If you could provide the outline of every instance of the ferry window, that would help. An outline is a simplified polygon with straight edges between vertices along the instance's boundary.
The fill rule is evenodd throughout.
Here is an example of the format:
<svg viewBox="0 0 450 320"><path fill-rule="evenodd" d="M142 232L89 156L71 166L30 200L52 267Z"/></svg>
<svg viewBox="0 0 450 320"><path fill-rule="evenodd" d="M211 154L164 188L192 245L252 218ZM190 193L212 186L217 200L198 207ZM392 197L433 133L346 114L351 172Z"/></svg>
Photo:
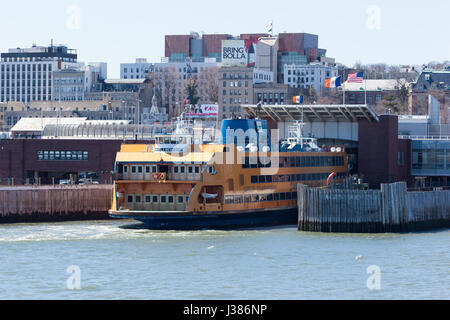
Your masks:
<svg viewBox="0 0 450 320"><path fill-rule="evenodd" d="M251 195L251 198L253 199L251 199L253 203L258 202L258 196L256 195Z"/></svg>
<svg viewBox="0 0 450 320"><path fill-rule="evenodd" d="M185 168L186 167L182 166L180 168L180 173L184 174L185 172Z"/></svg>
<svg viewBox="0 0 450 320"><path fill-rule="evenodd" d="M88 152L83 152L83 160L86 161L88 160Z"/></svg>
<svg viewBox="0 0 450 320"><path fill-rule="evenodd" d="M236 196L234 198L234 203L235 203L239 204L243 202L242 196L240 195Z"/></svg>
<svg viewBox="0 0 450 320"><path fill-rule="evenodd" d="M188 168L188 173L191 174L193 173L193 168L194 167L190 166Z"/></svg>
<svg viewBox="0 0 450 320"><path fill-rule="evenodd" d="M195 173L198 174L200 173L200 167L196 166L195 169Z"/></svg>
<svg viewBox="0 0 450 320"><path fill-rule="evenodd" d="M260 197L260 201L263 202L267 201L267 195L261 195Z"/></svg>
<svg viewBox="0 0 450 320"><path fill-rule="evenodd" d="M174 166L174 173L177 174L178 174L179 169L178 166Z"/></svg>
<svg viewBox="0 0 450 320"><path fill-rule="evenodd" d="M146 172L147 174L151 173L151 167L147 166L146 167Z"/></svg>
<svg viewBox="0 0 450 320"><path fill-rule="evenodd" d="M296 161L295 157L291 157L290 160L290 167L295 167L296 165Z"/></svg>
<svg viewBox="0 0 450 320"><path fill-rule="evenodd" d="M151 196L145 196L145 202L147 203L151 203Z"/></svg>
<svg viewBox="0 0 450 320"><path fill-rule="evenodd" d="M127 198L127 202L130 203L134 202L133 201L133 196L128 196Z"/></svg>
<svg viewBox="0 0 450 320"><path fill-rule="evenodd" d="M141 196L136 196L136 201L134 202L138 203L141 203Z"/></svg>
<svg viewBox="0 0 450 320"><path fill-rule="evenodd" d="M232 196L225 196L225 203L228 204L233 204L234 202L234 197Z"/></svg>
<svg viewBox="0 0 450 320"><path fill-rule="evenodd" d="M173 196L169 196L168 198L168 202L171 204L175 203L174 202L174 197Z"/></svg>
<svg viewBox="0 0 450 320"><path fill-rule="evenodd" d="M143 173L143 168L144 167L140 166L138 168L138 173Z"/></svg>
<svg viewBox="0 0 450 320"><path fill-rule="evenodd" d="M245 195L244 198L244 202L247 203L251 203L251 196L249 195Z"/></svg>
<svg viewBox="0 0 450 320"><path fill-rule="evenodd" d="M306 161L305 162L305 157L301 157L300 160L300 167L305 167Z"/></svg>
<svg viewBox="0 0 450 320"><path fill-rule="evenodd" d="M311 158L309 157L305 157L304 159L305 163L305 167L310 167L311 165Z"/></svg>
<svg viewBox="0 0 450 320"><path fill-rule="evenodd" d="M243 160L243 169L247 169L251 166L250 165L249 157L245 157Z"/></svg>
<svg viewBox="0 0 450 320"><path fill-rule="evenodd" d="M136 167L134 166L132 166L132 173L136 173Z"/></svg>
<svg viewBox="0 0 450 320"><path fill-rule="evenodd" d="M153 166L152 169L152 173L157 173L157 166Z"/></svg>
<svg viewBox="0 0 450 320"><path fill-rule="evenodd" d="M161 203L164 204L167 202L167 197L165 196L161 196Z"/></svg>
<svg viewBox="0 0 450 320"><path fill-rule="evenodd" d="M256 176L252 176L251 179L251 183L254 184L258 183L258 177Z"/></svg>
<svg viewBox="0 0 450 320"><path fill-rule="evenodd" d="M38 151L38 160L43 160L43 151Z"/></svg>
<svg viewBox="0 0 450 320"><path fill-rule="evenodd" d="M259 175L259 183L265 183L266 181L265 182L266 178L265 180L266 177L261 175L260 177Z"/></svg>
<svg viewBox="0 0 450 320"><path fill-rule="evenodd" d="M297 199L297 192L292 192L291 195L292 195L292 199L295 200Z"/></svg>
<svg viewBox="0 0 450 320"><path fill-rule="evenodd" d="M292 199L292 195L289 191L287 194L286 192L286 200L291 200Z"/></svg>
<svg viewBox="0 0 450 320"><path fill-rule="evenodd" d="M266 182L268 183L272 183L272 176L266 176Z"/></svg>
<svg viewBox="0 0 450 320"><path fill-rule="evenodd" d="M184 202L184 197L182 196L178 196L178 202L177 200L178 204L183 204Z"/></svg>
<svg viewBox="0 0 450 320"><path fill-rule="evenodd" d="M296 157L296 167L301 167L301 157Z"/></svg>
<svg viewBox="0 0 450 320"><path fill-rule="evenodd" d="M269 194L267 197L267 201L273 201L274 197L274 195L273 194Z"/></svg>
<svg viewBox="0 0 450 320"><path fill-rule="evenodd" d="M153 196L153 201L151 202L156 203L158 203L158 201L159 203L158 196Z"/></svg>
<svg viewBox="0 0 450 320"><path fill-rule="evenodd" d="M280 199L280 194L279 193L275 193L274 196L274 201L279 201Z"/></svg>
<svg viewBox="0 0 450 320"><path fill-rule="evenodd" d="M128 173L128 166L124 166L123 168L123 172L126 173Z"/></svg>
<svg viewBox="0 0 450 320"><path fill-rule="evenodd" d="M250 167L251 169L255 169L258 168L258 159L254 157L250 158Z"/></svg>
<svg viewBox="0 0 450 320"><path fill-rule="evenodd" d="M283 200L281 201L286 200L286 194L284 193L280 193L280 200Z"/></svg>

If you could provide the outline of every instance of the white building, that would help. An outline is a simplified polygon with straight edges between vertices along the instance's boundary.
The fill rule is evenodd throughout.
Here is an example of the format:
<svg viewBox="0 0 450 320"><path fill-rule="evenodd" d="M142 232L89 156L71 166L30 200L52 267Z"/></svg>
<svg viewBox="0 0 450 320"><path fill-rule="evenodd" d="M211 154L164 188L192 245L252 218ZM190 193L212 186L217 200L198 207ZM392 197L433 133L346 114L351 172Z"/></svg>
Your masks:
<svg viewBox="0 0 450 320"><path fill-rule="evenodd" d="M257 68L253 69L253 83L256 84L269 83L273 83L274 81L274 72L268 71L261 69L255 69Z"/></svg>
<svg viewBox="0 0 450 320"><path fill-rule="evenodd" d="M305 65L284 65L284 84L288 85L294 88L307 89L314 88L319 96L321 94L325 86L325 80L338 76L338 69L336 66L325 63L313 63Z"/></svg>
<svg viewBox="0 0 450 320"><path fill-rule="evenodd" d="M152 72L153 67L153 63L148 63L146 59L136 59L136 63L125 63L120 65L120 78L123 79L145 79L150 72Z"/></svg>
<svg viewBox="0 0 450 320"><path fill-rule="evenodd" d="M54 96L53 85L53 72L58 70L69 69L76 69L84 65L77 62L77 55L76 50L67 48L66 46L52 46L46 47L33 45L31 48L23 48L9 49L7 53L1 53L0 70L0 102L19 101L26 103L36 100L44 101L52 100Z"/></svg>

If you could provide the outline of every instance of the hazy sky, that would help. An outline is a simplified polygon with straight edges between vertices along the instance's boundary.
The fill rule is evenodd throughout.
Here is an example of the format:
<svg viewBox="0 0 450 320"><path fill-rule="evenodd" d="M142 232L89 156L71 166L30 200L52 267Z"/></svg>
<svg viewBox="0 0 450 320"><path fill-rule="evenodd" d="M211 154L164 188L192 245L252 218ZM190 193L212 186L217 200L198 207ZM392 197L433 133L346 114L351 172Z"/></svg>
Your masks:
<svg viewBox="0 0 450 320"><path fill-rule="evenodd" d="M77 48L80 62L108 62L108 76L115 79L120 75L119 63L134 62L136 58L146 58L152 62L159 62L164 54L164 34L186 34L192 31L208 33L227 33L235 35L251 32L267 32L270 21L274 20L274 32L307 32L319 35L319 47L329 50L327 55L349 66L358 61L363 63L420 64L432 61L450 60L450 0L344 0L340 1L318 0L262 0L256 1L234 0L183 0L154 1L150 0L59 0L9 1L0 3L0 49L3 53L9 48L28 47L35 43L39 45L48 45L53 37L55 44L64 44L71 48Z"/></svg>

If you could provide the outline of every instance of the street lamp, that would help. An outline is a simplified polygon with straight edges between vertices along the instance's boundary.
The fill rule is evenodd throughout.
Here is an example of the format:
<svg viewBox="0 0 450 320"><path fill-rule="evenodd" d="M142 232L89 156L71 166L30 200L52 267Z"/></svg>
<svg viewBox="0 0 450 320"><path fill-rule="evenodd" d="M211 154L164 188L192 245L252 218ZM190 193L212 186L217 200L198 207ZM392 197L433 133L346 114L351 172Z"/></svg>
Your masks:
<svg viewBox="0 0 450 320"><path fill-rule="evenodd" d="M137 101L138 103L138 124L137 122L138 126L138 137L140 134L140 129L141 121L140 117L141 119L140 110L140 103L143 101L138 99Z"/></svg>

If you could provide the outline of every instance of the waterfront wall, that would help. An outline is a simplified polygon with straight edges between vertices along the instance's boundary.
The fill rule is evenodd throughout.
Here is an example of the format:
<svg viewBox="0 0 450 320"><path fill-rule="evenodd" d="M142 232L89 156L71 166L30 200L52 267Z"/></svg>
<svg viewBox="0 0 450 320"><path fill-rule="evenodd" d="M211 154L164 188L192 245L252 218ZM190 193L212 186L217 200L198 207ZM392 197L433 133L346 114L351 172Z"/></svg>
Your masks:
<svg viewBox="0 0 450 320"><path fill-rule="evenodd" d="M299 230L315 232L375 233L406 232L420 231L450 227L450 191L418 192L407 192L407 183L396 183L381 186L381 190L341 190L312 188L302 185L298 185L299 226Z"/></svg>
<svg viewBox="0 0 450 320"><path fill-rule="evenodd" d="M53 186L31 187L0 187L0 223L37 222L48 222L108 219L108 211L110 208L112 197L112 185L96 185L94 186Z"/></svg>

